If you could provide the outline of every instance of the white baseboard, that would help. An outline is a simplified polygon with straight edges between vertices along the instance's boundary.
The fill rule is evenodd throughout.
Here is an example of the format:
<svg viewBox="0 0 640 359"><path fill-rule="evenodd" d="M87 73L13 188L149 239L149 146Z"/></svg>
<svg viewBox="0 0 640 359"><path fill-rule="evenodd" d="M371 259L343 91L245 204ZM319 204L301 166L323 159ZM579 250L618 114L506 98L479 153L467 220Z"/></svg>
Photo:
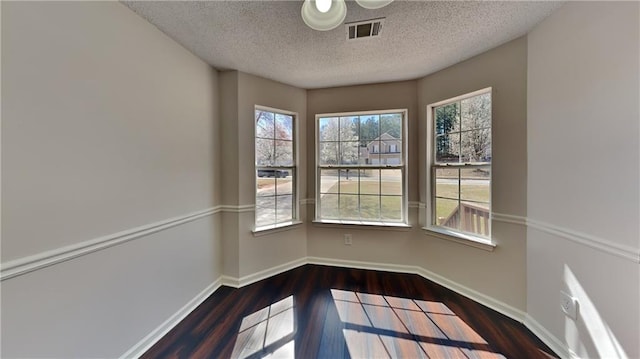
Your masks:
<svg viewBox="0 0 640 359"><path fill-rule="evenodd" d="M559 356L564 359L578 359L577 355L571 351L567 345L552 334L538 322L532 317L527 314L525 317L524 324L529 330L541 340L551 349Z"/></svg>
<svg viewBox="0 0 640 359"><path fill-rule="evenodd" d="M231 287L236 288L240 288L240 282L238 278L230 276L223 275L220 280L222 285Z"/></svg>
<svg viewBox="0 0 640 359"><path fill-rule="evenodd" d="M400 273L418 274L417 270L419 267L414 266L393 264L358 261L338 259L318 257L307 257L307 263L312 264L332 266L360 269L384 271Z"/></svg>
<svg viewBox="0 0 640 359"><path fill-rule="evenodd" d="M576 358L564 343L560 341L535 320L523 311L496 299L430 271L418 266L392 264L317 257L305 257L239 278L223 275L194 298L152 332L124 354L120 358L137 358L143 354L199 305L222 285L238 288L249 285L306 264L311 264L332 266L410 274L416 274L473 300L523 324L528 328L556 353L562 358L572 359Z"/></svg>
<svg viewBox="0 0 640 359"><path fill-rule="evenodd" d="M306 257L304 257L273 267L239 278L228 276L221 276L222 284L231 287L238 288L246 286L262 280L304 265L308 263Z"/></svg>
<svg viewBox="0 0 640 359"><path fill-rule="evenodd" d="M425 278L445 287L455 292L471 299L504 315L521 323L523 323L525 316L525 312L510 305L461 284L448 279L440 275L420 267L418 274Z"/></svg>
<svg viewBox="0 0 640 359"><path fill-rule="evenodd" d="M456 282L450 280L442 276L418 266L414 266L393 264L368 262L346 260L315 257L307 257L307 263L334 266L339 266L351 268L385 271L412 274L417 274L423 277L458 293L513 319L521 323L524 321L525 315L524 311L518 309Z"/></svg>
<svg viewBox="0 0 640 359"><path fill-rule="evenodd" d="M243 287L259 281L276 275L287 271L301 266L307 264L306 256L280 265L257 272L256 273L241 277L239 281L240 287Z"/></svg>
<svg viewBox="0 0 640 359"><path fill-rule="evenodd" d="M137 343L120 357L121 359L130 358L138 358L144 354L149 349L189 314L194 310L212 294L222 285L222 277L221 277L207 287L192 299L159 326Z"/></svg>

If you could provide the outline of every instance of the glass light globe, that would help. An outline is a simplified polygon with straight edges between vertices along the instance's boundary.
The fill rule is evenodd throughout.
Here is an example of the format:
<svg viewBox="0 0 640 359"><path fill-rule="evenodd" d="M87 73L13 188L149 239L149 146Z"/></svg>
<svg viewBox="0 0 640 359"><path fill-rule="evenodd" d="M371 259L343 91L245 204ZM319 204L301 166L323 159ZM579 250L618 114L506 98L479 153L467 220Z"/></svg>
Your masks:
<svg viewBox="0 0 640 359"><path fill-rule="evenodd" d="M332 3L332 0L316 0L315 3L317 10L321 12L321 13L325 13L328 12L331 7Z"/></svg>

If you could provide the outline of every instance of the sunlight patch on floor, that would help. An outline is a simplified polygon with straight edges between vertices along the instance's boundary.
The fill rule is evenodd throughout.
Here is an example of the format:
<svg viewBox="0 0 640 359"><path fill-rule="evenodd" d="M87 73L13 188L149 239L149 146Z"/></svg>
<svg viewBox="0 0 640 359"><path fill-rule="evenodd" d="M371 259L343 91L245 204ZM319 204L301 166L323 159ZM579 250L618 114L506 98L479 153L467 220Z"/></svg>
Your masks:
<svg viewBox="0 0 640 359"><path fill-rule="evenodd" d="M503 355L493 352L485 340L449 308L443 303L375 294L355 292L336 289L330 289L340 319L344 324L343 333L351 358L429 358L453 358L468 359L473 358L506 359Z"/></svg>
<svg viewBox="0 0 640 359"><path fill-rule="evenodd" d="M244 317L241 324L231 358L241 359L250 357L269 358L293 358L295 345L292 339L295 332L294 303L293 296L289 296L266 307Z"/></svg>

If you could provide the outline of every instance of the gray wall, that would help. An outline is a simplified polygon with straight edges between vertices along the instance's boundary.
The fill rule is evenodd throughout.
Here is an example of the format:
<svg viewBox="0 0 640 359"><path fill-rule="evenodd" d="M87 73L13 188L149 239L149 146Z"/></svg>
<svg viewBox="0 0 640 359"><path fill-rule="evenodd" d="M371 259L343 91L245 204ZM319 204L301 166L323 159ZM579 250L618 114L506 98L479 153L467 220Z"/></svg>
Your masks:
<svg viewBox="0 0 640 359"><path fill-rule="evenodd" d="M569 2L530 33L528 51L528 216L531 223L528 230L527 261L527 312L534 320L581 357L640 357L638 335L640 328L640 269L637 256L640 251L639 211L640 155L640 54L640 6L638 2L617 3L605 2ZM563 315L558 304L561 289L579 299L579 318L575 322Z"/></svg>
<svg viewBox="0 0 640 359"><path fill-rule="evenodd" d="M32 3L2 2L2 266L86 243L95 239L215 207L219 203L220 183L214 174L220 165L214 146L219 135L217 72L118 2L72 3ZM222 275L218 215L211 215L155 233L2 281L2 357L115 357L122 354Z"/></svg>

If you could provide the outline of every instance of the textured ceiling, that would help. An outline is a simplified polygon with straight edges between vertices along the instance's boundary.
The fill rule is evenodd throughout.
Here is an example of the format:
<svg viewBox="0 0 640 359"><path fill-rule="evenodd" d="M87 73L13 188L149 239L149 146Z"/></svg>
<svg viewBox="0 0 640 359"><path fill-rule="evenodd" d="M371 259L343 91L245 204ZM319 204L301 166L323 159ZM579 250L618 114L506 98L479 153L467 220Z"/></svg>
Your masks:
<svg viewBox="0 0 640 359"><path fill-rule="evenodd" d="M317 88L412 79L429 74L469 58L525 34L544 18L560 6L561 2L519 1L395 1L382 9L368 10L348 0L345 23L381 17L386 17L381 37L347 41L344 25L327 32L314 31L305 25L300 15L302 2L298 1L211 1L207 2L125 1L127 6L198 56L219 70L234 69L304 88Z"/></svg>

